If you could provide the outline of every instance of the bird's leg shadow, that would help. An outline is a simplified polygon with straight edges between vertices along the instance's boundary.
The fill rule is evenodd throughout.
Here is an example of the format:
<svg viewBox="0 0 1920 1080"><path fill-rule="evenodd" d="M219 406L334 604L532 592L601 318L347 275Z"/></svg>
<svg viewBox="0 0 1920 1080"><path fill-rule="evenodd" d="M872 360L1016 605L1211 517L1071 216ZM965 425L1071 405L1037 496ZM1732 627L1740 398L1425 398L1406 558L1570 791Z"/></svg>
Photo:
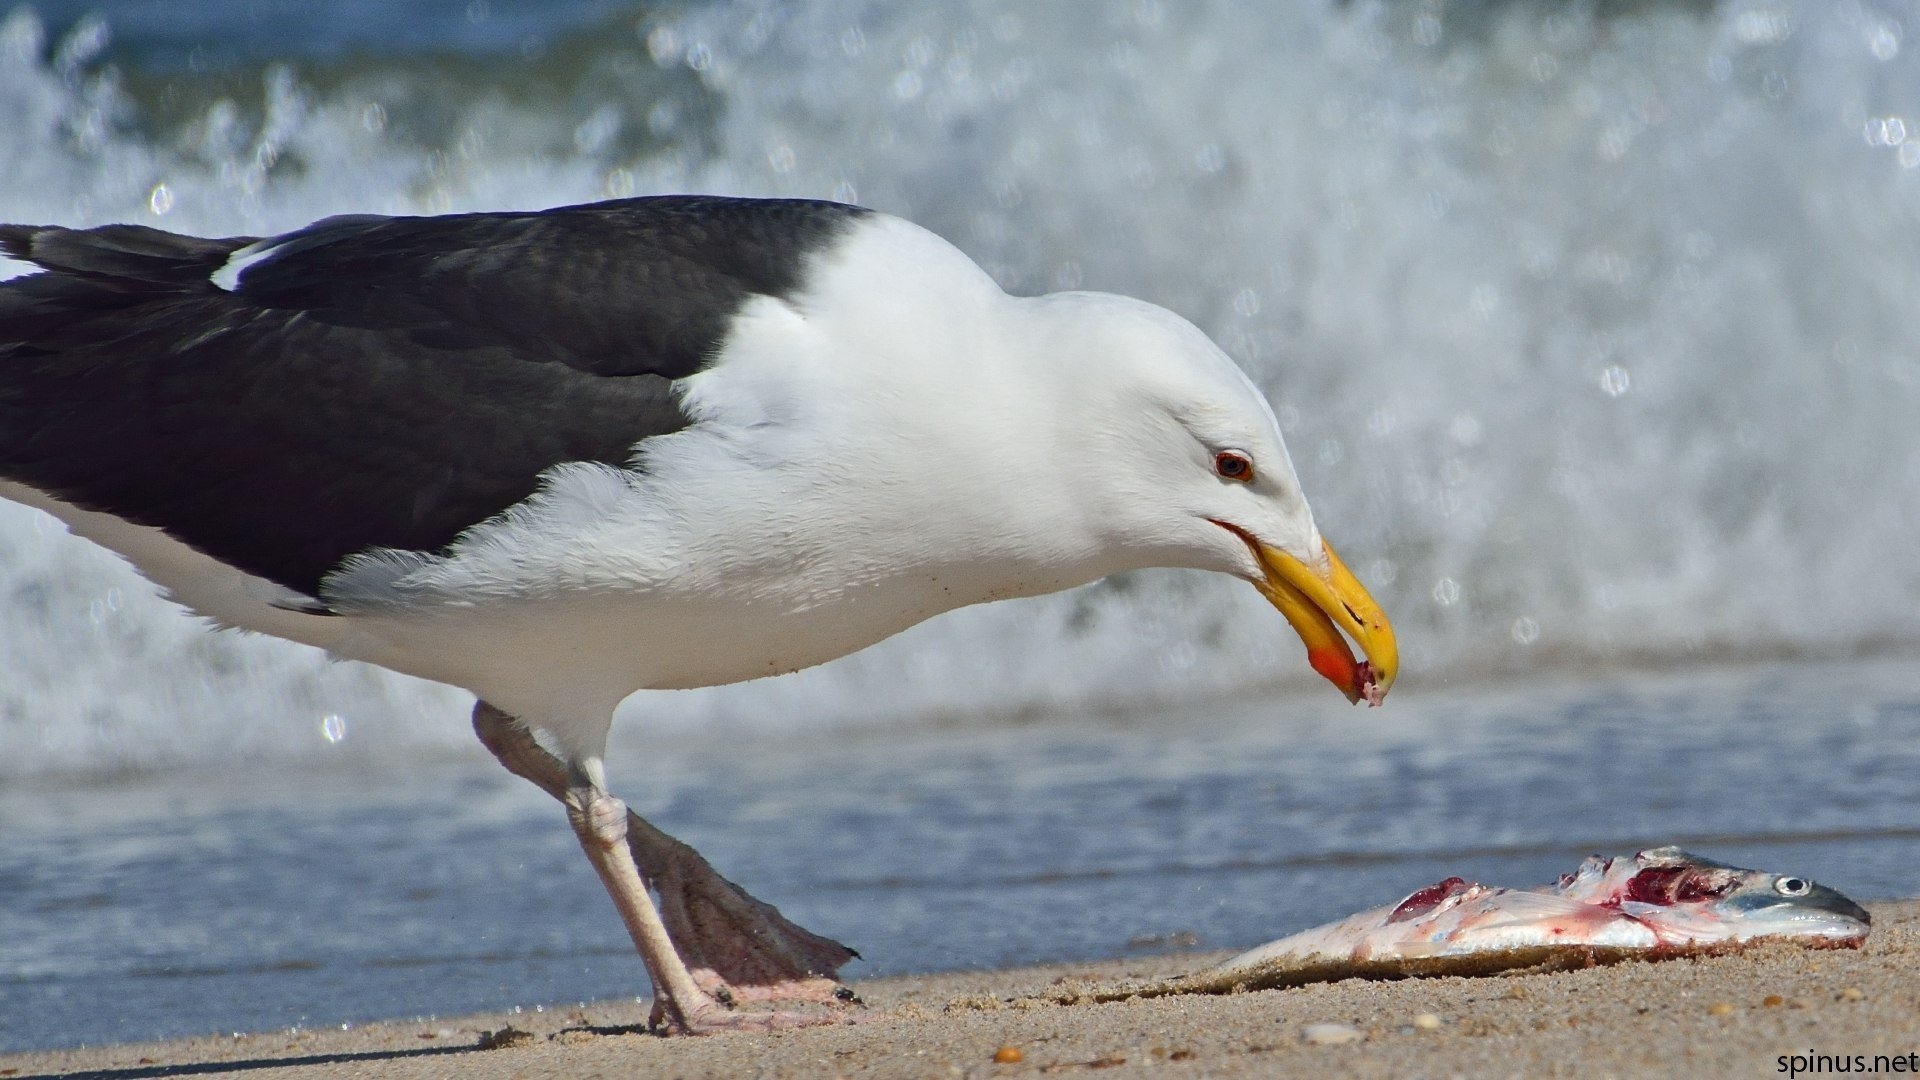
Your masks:
<svg viewBox="0 0 1920 1080"><path fill-rule="evenodd" d="M628 811L628 845L645 883L658 898L661 918L676 949L701 989L723 1002L737 1004L758 1001L853 1003L858 999L836 979L840 967L859 955L848 947L791 923L773 906L755 898L719 874L698 852ZM568 788L566 769L560 760L539 745L527 728L503 711L480 700L472 713L476 735L504 766L565 804Z"/></svg>

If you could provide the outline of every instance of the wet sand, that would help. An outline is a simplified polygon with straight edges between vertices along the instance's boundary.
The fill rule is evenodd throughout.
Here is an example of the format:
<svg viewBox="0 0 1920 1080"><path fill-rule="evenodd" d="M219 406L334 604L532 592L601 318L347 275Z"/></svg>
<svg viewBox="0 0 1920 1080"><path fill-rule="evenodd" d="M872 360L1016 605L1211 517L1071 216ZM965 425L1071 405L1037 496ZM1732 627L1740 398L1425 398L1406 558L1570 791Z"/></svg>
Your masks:
<svg viewBox="0 0 1920 1080"><path fill-rule="evenodd" d="M1872 1071L1874 1055L1920 1054L1920 901L1874 904L1874 935L1860 951L1818 951L1771 945L1736 955L1536 975L1373 983L1353 981L1282 991L1066 1006L1021 1000L1077 983L1159 978L1193 969L1220 956L1191 954L1071 966L872 980L855 985L878 1016L863 1023L776 1033L668 1040L639 1032L645 1009L630 1002L533 1014L493 1015L0 1056L0 1077L83 1076L114 1078L208 1075L347 1077L789 1077L1262 1076L1283 1075L1422 1076L1787 1075L1782 1055L1866 1055L1850 1072Z"/></svg>

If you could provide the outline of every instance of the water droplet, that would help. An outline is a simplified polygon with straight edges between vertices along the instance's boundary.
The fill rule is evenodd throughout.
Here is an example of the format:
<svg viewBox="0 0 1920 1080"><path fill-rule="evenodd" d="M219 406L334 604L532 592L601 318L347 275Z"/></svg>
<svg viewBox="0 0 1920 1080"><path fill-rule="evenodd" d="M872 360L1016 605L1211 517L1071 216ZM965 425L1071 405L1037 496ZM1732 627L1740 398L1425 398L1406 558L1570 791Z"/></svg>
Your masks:
<svg viewBox="0 0 1920 1080"><path fill-rule="evenodd" d="M649 55L658 66L665 66L676 61L681 54L678 38L673 28L666 26L654 27L645 35L645 42Z"/></svg>
<svg viewBox="0 0 1920 1080"><path fill-rule="evenodd" d="M1483 434L1483 426L1475 415L1468 413L1461 413L1452 420L1449 426L1449 434L1457 443L1464 447L1476 446L1481 442Z"/></svg>
<svg viewBox="0 0 1920 1080"><path fill-rule="evenodd" d="M1538 639L1540 631L1537 621L1530 617L1522 616L1513 622L1510 633L1514 641L1521 645L1530 645Z"/></svg>
<svg viewBox="0 0 1920 1080"><path fill-rule="evenodd" d="M338 744L346 737L347 729L347 723L345 717L336 713L328 713L321 718L321 732L325 740L330 744Z"/></svg>
<svg viewBox="0 0 1920 1080"><path fill-rule="evenodd" d="M775 147L768 152L767 157L769 167L777 174L786 174L791 172L796 164L796 155L792 147L784 144Z"/></svg>
<svg viewBox="0 0 1920 1080"><path fill-rule="evenodd" d="M1435 584L1432 591L1433 599L1442 606L1451 606L1459 600L1461 592L1460 587L1456 581L1449 577L1442 577Z"/></svg>
<svg viewBox="0 0 1920 1080"><path fill-rule="evenodd" d="M923 80L919 72L912 70L902 70L893 82L893 91L896 97L903 101L910 101L919 97L924 88Z"/></svg>
<svg viewBox="0 0 1920 1080"><path fill-rule="evenodd" d="M1602 370L1599 383L1603 391L1613 398L1618 398L1627 393L1631 385L1631 378L1628 369L1620 365L1610 365Z"/></svg>
<svg viewBox="0 0 1920 1080"><path fill-rule="evenodd" d="M1869 146L1899 146L1905 142L1907 134L1903 118L1896 116L1873 117L1866 120L1863 129L1863 137Z"/></svg>
<svg viewBox="0 0 1920 1080"><path fill-rule="evenodd" d="M362 125L368 132L377 134L384 130L387 122L387 116L386 111L382 105L376 102L368 105L362 111Z"/></svg>
<svg viewBox="0 0 1920 1080"><path fill-rule="evenodd" d="M1887 20L1879 23L1874 27L1868 38L1868 46L1871 53L1875 58L1883 62L1892 60L1899 53L1901 42L1901 28L1897 22Z"/></svg>
<svg viewBox="0 0 1920 1080"><path fill-rule="evenodd" d="M470 23L478 24L487 21L490 17L491 12L488 0L470 0L465 9L465 16Z"/></svg>
<svg viewBox="0 0 1920 1080"><path fill-rule="evenodd" d="M167 184L159 183L152 188L149 199L149 205L152 212L156 215L164 215L170 212L174 205L174 196Z"/></svg>
<svg viewBox="0 0 1920 1080"><path fill-rule="evenodd" d="M1598 153L1602 159L1610 162L1620 160L1628 152L1635 134L1626 124L1613 124L1603 131L1598 144Z"/></svg>
<svg viewBox="0 0 1920 1080"><path fill-rule="evenodd" d="M598 153L607 147L619 133L622 125L622 117L618 110L610 106L603 106L574 129L573 140L575 147L580 153L589 155Z"/></svg>
<svg viewBox="0 0 1920 1080"><path fill-rule="evenodd" d="M1416 18L1413 29L1413 37L1417 44L1430 48L1437 45L1443 37L1443 27L1440 19L1429 12Z"/></svg>
<svg viewBox="0 0 1920 1080"><path fill-rule="evenodd" d="M697 72L707 71L712 65L712 53L709 47L703 43L694 43L687 48L685 55L685 63L691 69Z"/></svg>
<svg viewBox="0 0 1920 1080"><path fill-rule="evenodd" d="M1245 288L1238 292L1233 301L1234 310L1243 317L1251 318L1260 311L1261 305L1259 295L1252 288Z"/></svg>

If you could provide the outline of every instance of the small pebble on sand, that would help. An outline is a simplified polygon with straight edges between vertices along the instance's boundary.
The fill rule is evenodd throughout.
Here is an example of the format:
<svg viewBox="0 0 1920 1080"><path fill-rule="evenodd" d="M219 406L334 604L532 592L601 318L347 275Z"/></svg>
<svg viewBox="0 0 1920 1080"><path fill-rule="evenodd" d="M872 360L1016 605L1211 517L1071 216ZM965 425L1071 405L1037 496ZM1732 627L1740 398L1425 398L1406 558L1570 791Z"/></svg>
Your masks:
<svg viewBox="0 0 1920 1080"><path fill-rule="evenodd" d="M1420 1030L1438 1030L1442 1025L1441 1019L1433 1013L1421 1013L1413 1017L1412 1022L1413 1027Z"/></svg>
<svg viewBox="0 0 1920 1080"><path fill-rule="evenodd" d="M1000 1064L1010 1064L1019 1063L1024 1060L1024 1053L1017 1047L1009 1045L998 1048L993 1055L993 1060Z"/></svg>
<svg viewBox="0 0 1920 1080"><path fill-rule="evenodd" d="M1359 1041L1365 1037L1359 1029L1344 1024L1334 1023L1317 1023L1306 1025L1302 1030L1303 1040L1310 1044L1336 1045Z"/></svg>
<svg viewBox="0 0 1920 1080"><path fill-rule="evenodd" d="M1863 1001L1866 995L1862 990L1852 987L1843 988L1839 993L1839 999L1846 1001Z"/></svg>
<svg viewBox="0 0 1920 1080"><path fill-rule="evenodd" d="M1723 1002L1717 1002L1708 1007L1708 1012L1714 1016L1727 1016L1731 1015L1735 1012L1735 1008L1731 1003Z"/></svg>

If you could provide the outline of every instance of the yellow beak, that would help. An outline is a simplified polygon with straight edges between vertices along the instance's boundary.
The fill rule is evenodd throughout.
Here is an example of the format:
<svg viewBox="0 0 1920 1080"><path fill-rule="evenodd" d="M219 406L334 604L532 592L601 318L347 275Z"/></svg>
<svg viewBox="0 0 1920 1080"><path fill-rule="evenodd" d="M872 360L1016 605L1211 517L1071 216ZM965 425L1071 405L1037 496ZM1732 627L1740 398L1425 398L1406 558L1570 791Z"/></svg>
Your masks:
<svg viewBox="0 0 1920 1080"><path fill-rule="evenodd" d="M1285 617L1306 644L1310 666L1340 688L1352 703L1366 700L1371 706L1380 704L1398 674L1397 644L1390 624L1376 602L1330 548L1323 544L1326 570L1315 569L1280 549L1267 546L1238 528L1220 522L1249 545L1265 575L1253 584ZM1368 659L1357 663L1342 630L1360 647Z"/></svg>

